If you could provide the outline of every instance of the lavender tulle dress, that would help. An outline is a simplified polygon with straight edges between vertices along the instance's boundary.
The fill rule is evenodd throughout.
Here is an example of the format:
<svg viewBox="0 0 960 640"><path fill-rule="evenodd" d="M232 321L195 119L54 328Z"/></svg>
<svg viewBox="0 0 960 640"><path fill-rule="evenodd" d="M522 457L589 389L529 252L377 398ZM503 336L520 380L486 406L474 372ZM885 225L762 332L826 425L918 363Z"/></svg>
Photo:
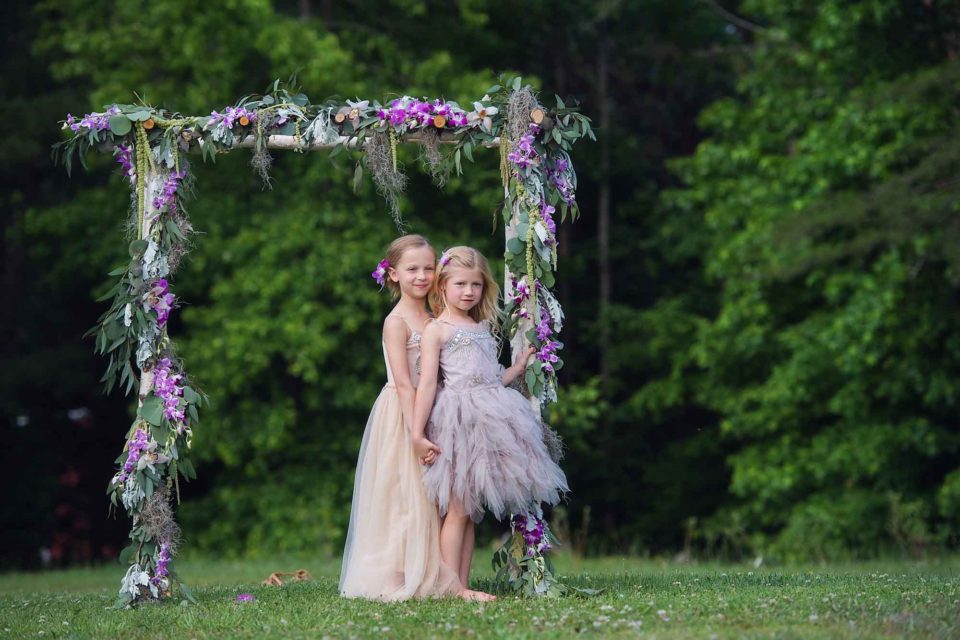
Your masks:
<svg viewBox="0 0 960 640"><path fill-rule="evenodd" d="M502 385L503 367L497 362L497 345L486 323L466 327L443 322L449 337L442 346L440 354L440 385L427 427L427 437L443 451L434 464L424 467L423 480L428 497L437 503L441 515L445 515L452 501L459 501L474 521L480 521L487 510L499 519L511 513L521 513L539 503L557 504L568 489L565 474L552 459L544 442L540 418L523 394Z"/></svg>

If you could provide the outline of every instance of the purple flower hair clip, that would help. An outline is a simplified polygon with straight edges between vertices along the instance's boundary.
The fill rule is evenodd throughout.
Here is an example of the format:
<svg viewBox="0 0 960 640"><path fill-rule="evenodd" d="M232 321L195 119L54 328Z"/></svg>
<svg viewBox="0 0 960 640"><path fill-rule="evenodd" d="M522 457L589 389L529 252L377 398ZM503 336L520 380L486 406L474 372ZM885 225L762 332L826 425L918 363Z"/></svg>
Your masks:
<svg viewBox="0 0 960 640"><path fill-rule="evenodd" d="M447 265L450 260L450 256L447 251L444 251L441 256L439 260L439 265L441 268Z"/></svg>
<svg viewBox="0 0 960 640"><path fill-rule="evenodd" d="M388 260L382 259L378 264L376 269L371 273L371 277L379 284L382 289L385 284L385 278L387 271L391 266Z"/></svg>

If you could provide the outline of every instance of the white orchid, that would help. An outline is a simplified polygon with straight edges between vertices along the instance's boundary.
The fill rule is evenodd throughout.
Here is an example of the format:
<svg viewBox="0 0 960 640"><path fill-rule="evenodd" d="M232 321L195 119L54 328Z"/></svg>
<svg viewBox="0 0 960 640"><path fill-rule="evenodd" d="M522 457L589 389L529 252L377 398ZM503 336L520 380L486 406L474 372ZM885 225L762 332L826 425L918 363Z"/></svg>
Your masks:
<svg viewBox="0 0 960 640"><path fill-rule="evenodd" d="M359 123L361 115L366 111L369 106L369 100L356 101L346 100L347 104L350 108L346 117L354 124L355 128Z"/></svg>
<svg viewBox="0 0 960 640"><path fill-rule="evenodd" d="M493 106L486 106L480 101L473 102L474 111L470 112L467 117L469 122L473 127L478 125L488 132L492 131L492 116L498 114L498 109Z"/></svg>

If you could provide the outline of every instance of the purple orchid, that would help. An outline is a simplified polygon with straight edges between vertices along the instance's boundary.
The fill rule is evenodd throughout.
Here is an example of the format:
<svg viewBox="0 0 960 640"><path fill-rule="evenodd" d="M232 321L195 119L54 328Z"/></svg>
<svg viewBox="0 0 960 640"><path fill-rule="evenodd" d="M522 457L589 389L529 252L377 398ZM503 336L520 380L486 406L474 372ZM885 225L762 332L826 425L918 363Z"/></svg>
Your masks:
<svg viewBox="0 0 960 640"><path fill-rule="evenodd" d="M153 282L151 289L144 296L144 302L148 310L152 310L156 312L158 325L161 327L165 325L169 318L175 299L175 295L169 292L168 283L166 279L162 278Z"/></svg>
<svg viewBox="0 0 960 640"><path fill-rule="evenodd" d="M514 515L511 519L511 529L514 534L520 534L527 546L526 556L531 557L550 549L546 534L547 530L546 524L538 515L527 513Z"/></svg>
<svg viewBox="0 0 960 640"><path fill-rule="evenodd" d="M530 298L530 291L525 279L518 281L513 277L511 281L513 292L511 299L516 305L521 305Z"/></svg>
<svg viewBox="0 0 960 640"><path fill-rule="evenodd" d="M545 200L541 204L541 215L549 235L544 241L545 245L552 246L556 244L556 238L557 226L552 216L556 211L555 207L551 205Z"/></svg>
<svg viewBox="0 0 960 640"><path fill-rule="evenodd" d="M223 123L226 128L231 129L238 123L243 127L255 121L257 116L256 111L250 111L242 107L236 107L228 106L222 114L212 110L207 127ZM242 122L242 118L246 118L247 122ZM281 121L277 124L283 124Z"/></svg>
<svg viewBox="0 0 960 640"><path fill-rule="evenodd" d="M371 277L379 284L382 289L385 284L385 278L387 271L391 266L388 260L382 259L378 264L376 269L371 273Z"/></svg>
<svg viewBox="0 0 960 640"><path fill-rule="evenodd" d="M172 373L172 361L168 358L162 358L157 364L154 370L154 392L164 405L163 416L176 425L178 434L182 433L185 428L185 409L180 407L180 399L185 393L182 385L183 375Z"/></svg>
<svg viewBox="0 0 960 640"><path fill-rule="evenodd" d="M554 372L553 364L559 361L559 357L555 354L561 343L551 340L547 340L545 344L539 350L536 355L537 359L543 363L543 369L548 372Z"/></svg>
<svg viewBox="0 0 960 640"><path fill-rule="evenodd" d="M159 194L153 200L153 205L158 213L164 211L172 202L175 206L175 197L181 181L186 177L186 170L171 172L166 178Z"/></svg>
<svg viewBox="0 0 960 640"><path fill-rule="evenodd" d="M172 559L170 547L167 543L161 543L153 578L150 580L156 585L160 585L169 574L168 566Z"/></svg>
<svg viewBox="0 0 960 640"><path fill-rule="evenodd" d="M518 140L516 148L508 154L508 160L512 163L519 169L524 169L529 167L533 164L539 162L539 155L534 147L534 134L528 132Z"/></svg>
<svg viewBox="0 0 960 640"><path fill-rule="evenodd" d="M547 179L549 184L558 191L562 199L567 205L571 205L575 203L575 188L571 180L572 168L569 162L565 158L561 157L553 160L547 164Z"/></svg>
<svg viewBox="0 0 960 640"><path fill-rule="evenodd" d="M77 121L75 117L68 113L64 127L76 132L83 128L90 130L99 131L106 130L109 126L109 121L111 116L121 113L120 109L115 105L110 107L107 111L102 113L96 112L85 114L82 120Z"/></svg>
<svg viewBox="0 0 960 640"><path fill-rule="evenodd" d="M120 144L115 147L114 153L116 157L116 161L124 168L124 175L132 179L136 179L136 170L132 161L133 150L131 146Z"/></svg>
<svg viewBox="0 0 960 640"><path fill-rule="evenodd" d="M138 427L129 443L128 452L128 457L121 471L117 476L117 483L125 482L134 471L143 451L147 449L149 445L149 434Z"/></svg>
<svg viewBox="0 0 960 640"><path fill-rule="evenodd" d="M548 340L553 333L552 329L550 326L550 318L544 315L536 327L536 334L539 341L543 342Z"/></svg>

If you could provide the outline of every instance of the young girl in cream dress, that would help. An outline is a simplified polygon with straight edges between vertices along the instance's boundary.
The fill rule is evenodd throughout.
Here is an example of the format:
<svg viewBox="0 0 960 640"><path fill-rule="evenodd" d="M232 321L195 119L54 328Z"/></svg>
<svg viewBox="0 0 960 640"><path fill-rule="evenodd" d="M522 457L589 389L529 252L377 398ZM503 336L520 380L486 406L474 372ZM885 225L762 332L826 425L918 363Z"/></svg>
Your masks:
<svg viewBox="0 0 960 640"><path fill-rule="evenodd" d="M457 571L443 564L439 547L440 520L436 505L427 498L422 480L420 460L433 461L440 450L424 437L411 437L414 399L420 375L420 341L424 327L430 318L424 303L434 281L436 258L433 248L421 235L408 235L394 240L373 276L382 284L386 284L398 302L384 320L382 341L388 379L373 407L364 432L357 465L351 514L339 584L340 593L345 596L387 601L432 597L453 596L475 599L480 595L465 589L458 579Z"/></svg>

